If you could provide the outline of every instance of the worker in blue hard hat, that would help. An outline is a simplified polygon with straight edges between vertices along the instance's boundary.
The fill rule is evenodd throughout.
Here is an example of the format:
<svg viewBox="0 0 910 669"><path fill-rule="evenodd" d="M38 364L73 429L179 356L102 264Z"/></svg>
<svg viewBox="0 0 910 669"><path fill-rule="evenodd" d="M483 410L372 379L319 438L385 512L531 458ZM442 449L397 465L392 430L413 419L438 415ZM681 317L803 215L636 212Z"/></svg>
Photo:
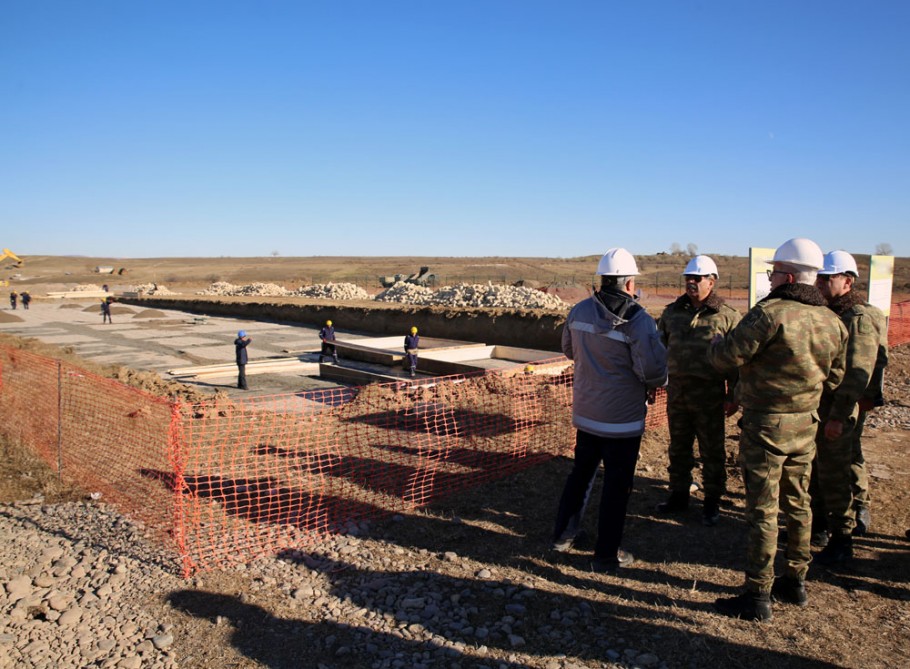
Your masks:
<svg viewBox="0 0 910 669"><path fill-rule="evenodd" d="M236 355L236 363L238 367L238 389L248 390L245 372L245 367L248 361L248 357L247 348L252 340L247 334L245 330L241 330L237 332L237 337L234 342Z"/></svg>

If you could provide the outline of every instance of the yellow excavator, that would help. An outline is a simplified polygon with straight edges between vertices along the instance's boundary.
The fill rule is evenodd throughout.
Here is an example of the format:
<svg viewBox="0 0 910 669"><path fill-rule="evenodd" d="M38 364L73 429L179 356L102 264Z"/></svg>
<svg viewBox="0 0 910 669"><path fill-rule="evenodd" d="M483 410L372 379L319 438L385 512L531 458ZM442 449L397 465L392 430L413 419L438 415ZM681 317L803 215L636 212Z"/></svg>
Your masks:
<svg viewBox="0 0 910 669"><path fill-rule="evenodd" d="M16 268L20 268L24 266L24 261L15 254L11 250L4 248L0 254L0 262L8 258L14 261ZM4 280L0 280L0 286L8 286L10 281Z"/></svg>
<svg viewBox="0 0 910 669"><path fill-rule="evenodd" d="M14 253L10 250L7 247L2 250L2 255L0 255L0 263L7 258L9 258L15 262L15 267L19 268L24 266L24 261Z"/></svg>

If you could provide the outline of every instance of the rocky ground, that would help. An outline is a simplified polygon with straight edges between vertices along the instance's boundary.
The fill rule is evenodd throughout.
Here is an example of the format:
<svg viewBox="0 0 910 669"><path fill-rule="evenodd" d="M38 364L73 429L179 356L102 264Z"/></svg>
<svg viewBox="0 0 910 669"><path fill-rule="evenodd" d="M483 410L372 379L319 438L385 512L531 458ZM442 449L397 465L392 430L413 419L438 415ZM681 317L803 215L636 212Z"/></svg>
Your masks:
<svg viewBox="0 0 910 669"><path fill-rule="evenodd" d="M557 497L571 463L561 458L414 512L351 528L350 533L328 537L314 549L267 557L239 570L180 578L172 552L89 492L69 487L29 454L6 442L0 446L0 667L339 667L469 667L554 669L608 667L897 667L910 662L910 545L903 536L910 523L910 347L893 348L886 389L888 404L870 418L866 448L874 495L872 533L857 541L854 563L838 569L811 568L809 608L775 605L773 622L763 625L726 619L713 613L712 600L735 592L740 584L744 539L741 484L735 466L735 426L728 437L730 498L718 527L702 527L697 500L689 515L675 520L654 515L653 506L665 497L666 434L658 431L646 436L631 505L626 545L640 558L635 567L616 576L591 573L589 551L582 546L567 555L548 552L549 532ZM125 375L124 381L143 385L145 377Z"/></svg>

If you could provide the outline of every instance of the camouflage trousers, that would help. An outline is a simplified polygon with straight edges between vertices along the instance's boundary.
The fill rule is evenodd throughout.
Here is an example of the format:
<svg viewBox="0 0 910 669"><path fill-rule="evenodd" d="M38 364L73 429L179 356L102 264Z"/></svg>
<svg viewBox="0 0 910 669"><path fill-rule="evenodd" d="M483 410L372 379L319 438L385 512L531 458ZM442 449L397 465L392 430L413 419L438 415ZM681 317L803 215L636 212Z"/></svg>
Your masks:
<svg viewBox="0 0 910 669"><path fill-rule="evenodd" d="M726 491L725 417L724 412L725 384L722 379L714 383L701 379L679 379L671 377L668 385L667 410L670 437L669 452L669 484L671 492L688 492L693 481L692 471L696 463L694 452L694 443L697 437L705 496L720 498Z"/></svg>
<svg viewBox="0 0 910 669"><path fill-rule="evenodd" d="M786 575L804 581L810 560L811 511L808 491L818 421L815 413L771 414L745 410L741 421L740 454L746 491L746 519L748 527L746 570L746 588L752 591L769 593L774 581L774 563L778 541L778 511L782 508L785 514L788 540L786 551Z"/></svg>
<svg viewBox="0 0 910 669"><path fill-rule="evenodd" d="M862 449L861 440L863 430L868 411L860 411L854 428L852 432L852 459L851 474L854 503L856 507L869 507L871 502L869 481Z"/></svg>
<svg viewBox="0 0 910 669"><path fill-rule="evenodd" d="M826 529L834 536L850 536L855 526L855 516L852 475L854 432L855 421L851 418L844 426L844 432L841 437L835 440L827 440L824 435L824 422L819 424L816 442L817 455L813 472L811 486L813 519L817 528Z"/></svg>

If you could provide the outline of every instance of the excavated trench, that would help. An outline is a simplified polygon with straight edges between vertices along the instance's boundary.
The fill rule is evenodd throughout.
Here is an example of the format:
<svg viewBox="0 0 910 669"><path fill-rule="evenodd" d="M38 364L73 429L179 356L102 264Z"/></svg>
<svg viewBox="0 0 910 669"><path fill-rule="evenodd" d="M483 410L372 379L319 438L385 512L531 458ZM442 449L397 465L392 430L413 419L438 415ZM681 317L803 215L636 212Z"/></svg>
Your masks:
<svg viewBox="0 0 910 669"><path fill-rule="evenodd" d="M229 297L195 299L184 297L151 296L118 298L119 302L146 308L174 309L202 315L245 318L245 319L321 326L328 318L345 330L377 335L404 335L411 326L419 327L421 335L559 352L562 327L568 312L536 309L454 308L377 302L368 300L345 302L299 298L281 298Z"/></svg>

